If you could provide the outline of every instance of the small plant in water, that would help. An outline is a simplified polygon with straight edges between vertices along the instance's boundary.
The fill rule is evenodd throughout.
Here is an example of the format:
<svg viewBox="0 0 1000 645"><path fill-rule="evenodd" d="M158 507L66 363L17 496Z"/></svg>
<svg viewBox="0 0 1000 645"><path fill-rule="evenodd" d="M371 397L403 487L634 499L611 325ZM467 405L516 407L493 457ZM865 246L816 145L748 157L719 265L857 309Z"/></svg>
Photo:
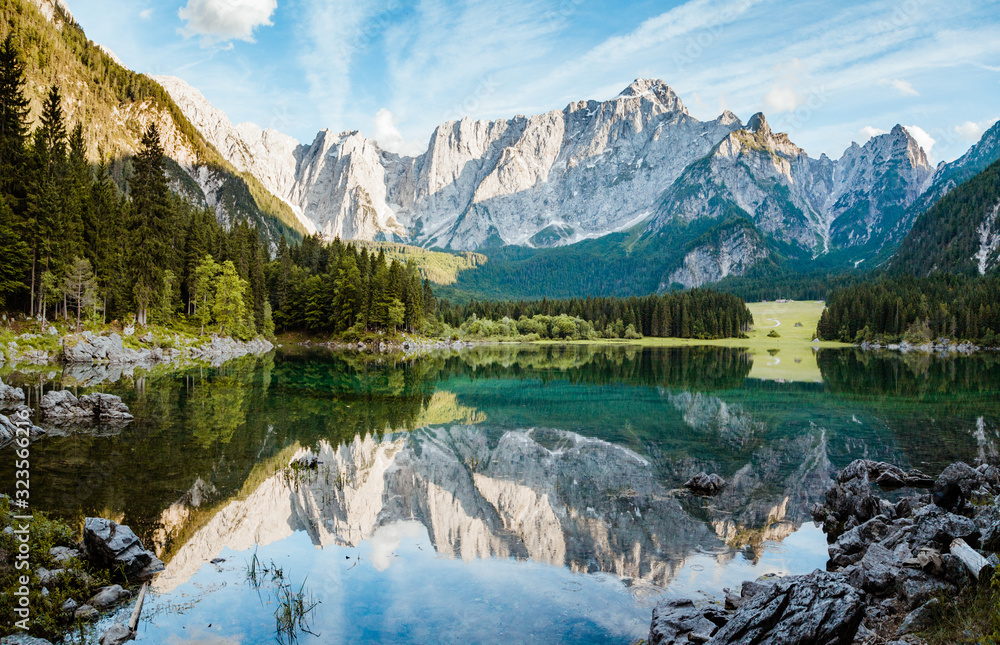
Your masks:
<svg viewBox="0 0 1000 645"><path fill-rule="evenodd" d="M319 636L310 630L308 620L310 612L319 604L305 588L305 579L297 591L293 591L291 584L286 580L284 571L272 561L269 565L262 562L255 551L246 568L246 578L249 585L259 593L261 588L266 586L267 590L274 595L277 606L275 610L276 641L284 645L296 642L301 632Z"/></svg>

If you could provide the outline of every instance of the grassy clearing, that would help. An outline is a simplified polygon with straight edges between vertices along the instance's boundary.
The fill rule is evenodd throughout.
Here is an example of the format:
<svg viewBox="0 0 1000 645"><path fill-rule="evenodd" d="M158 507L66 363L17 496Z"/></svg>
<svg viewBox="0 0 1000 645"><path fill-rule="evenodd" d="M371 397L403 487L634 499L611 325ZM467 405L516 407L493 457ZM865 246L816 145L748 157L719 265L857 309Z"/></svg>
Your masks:
<svg viewBox="0 0 1000 645"><path fill-rule="evenodd" d="M350 243L364 247L375 252L382 250L390 261L394 259L405 265L409 260L413 260L422 277L438 285L449 285L455 283L459 273L485 264L487 260L486 255L470 252L451 252L433 251L420 247L398 243L386 242L369 242L354 241Z"/></svg>
<svg viewBox="0 0 1000 645"><path fill-rule="evenodd" d="M744 339L733 338L710 340L647 337L635 340L619 340L573 341L573 344L581 343L598 345L619 344L658 347L701 346L705 345L744 348L755 357L750 377L768 380L818 382L822 380L813 348L826 347L848 347L847 343L827 342L812 343L816 327L825 305L822 301L796 301L781 303L771 301L746 304L754 317L755 326ZM563 341L537 341L543 344L563 344ZM768 336L772 332L777 332L777 337ZM802 323L799 328L794 323Z"/></svg>

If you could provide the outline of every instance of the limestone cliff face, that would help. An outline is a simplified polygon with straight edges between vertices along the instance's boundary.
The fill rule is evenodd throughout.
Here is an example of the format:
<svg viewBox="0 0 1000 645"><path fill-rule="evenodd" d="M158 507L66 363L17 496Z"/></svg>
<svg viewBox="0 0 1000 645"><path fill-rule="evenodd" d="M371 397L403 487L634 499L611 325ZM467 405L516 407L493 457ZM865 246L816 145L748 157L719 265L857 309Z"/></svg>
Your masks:
<svg viewBox="0 0 1000 645"><path fill-rule="evenodd" d="M248 124L234 126L199 93L178 79L158 78L195 126L238 168L247 170L294 208L304 224L328 238L391 239L422 245L466 250L511 245L546 247L563 245L646 224L646 236L658 235L672 224L745 218L759 235L731 234L727 240L692 246L683 261L664 281L694 286L744 272L768 255L766 239L776 240L805 258L847 248L860 262L873 256L895 229L909 225L907 210L929 186L934 174L922 149L902 126L846 150L840 159L811 158L784 134L773 131L762 113L755 114L745 125L729 111L705 123L691 116L673 90L660 80L638 79L611 101L575 101L562 110L495 121L454 120L435 128L425 153L409 158L386 152L358 132L320 132L308 147L278 133Z"/></svg>
<svg viewBox="0 0 1000 645"><path fill-rule="evenodd" d="M740 123L730 113L708 123L691 117L676 94L663 82L638 79L612 101L578 101L559 111L507 120L485 121L462 120L444 123L433 132L426 152L417 157L403 157L383 151L358 132L320 132L310 146L301 145L286 136L248 124L234 126L196 90L177 78L159 77L159 81L199 131L237 168L248 170L327 238L402 239L423 245L467 249L506 244L552 246L600 236L638 224L649 215L660 193L692 162L708 153L712 146Z"/></svg>
<svg viewBox="0 0 1000 645"><path fill-rule="evenodd" d="M655 219L648 225L651 233L671 222L710 218L745 217L760 231L799 250L803 254L815 256L834 249L865 246L875 238L881 239L927 186L932 170L922 149L903 127L897 125L891 133L874 137L863 146L853 145L835 162L824 155L815 160L791 142L784 133L773 133L763 114L755 114L744 128L733 131L715 147L710 155L689 167L664 195ZM748 255L743 260L752 264L756 260Z"/></svg>
<svg viewBox="0 0 1000 645"><path fill-rule="evenodd" d="M685 255L681 266L676 269L659 285L661 291L675 284L679 284L686 288L699 287L709 283L716 282L730 275L743 275L759 261L768 257L770 253L768 246L754 227L737 224L733 226L723 226L712 235L694 241Z"/></svg>

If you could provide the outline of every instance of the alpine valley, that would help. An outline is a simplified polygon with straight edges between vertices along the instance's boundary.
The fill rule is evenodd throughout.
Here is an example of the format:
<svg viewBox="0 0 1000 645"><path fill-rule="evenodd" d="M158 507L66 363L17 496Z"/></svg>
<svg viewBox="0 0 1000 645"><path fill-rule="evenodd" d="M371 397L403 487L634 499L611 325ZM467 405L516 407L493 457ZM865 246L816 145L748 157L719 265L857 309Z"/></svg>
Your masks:
<svg viewBox="0 0 1000 645"><path fill-rule="evenodd" d="M563 297L642 294L703 285L746 274L862 271L887 263L917 222L940 198L1000 158L1000 125L994 124L962 158L932 167L925 152L903 125L849 148L837 159L811 157L785 134L775 131L761 112L744 121L728 110L710 122L694 118L671 87L659 79L637 79L610 101L582 100L543 114L490 121L459 120L442 123L432 133L426 151L414 158L389 152L358 131L320 131L308 146L280 132L248 123L235 124L193 87L176 77L146 77L123 68L112 53L87 40L65 6L56 0L6 0L7 12L51 41L49 47L60 60L55 79L42 80L40 67L29 67L36 106L48 81L55 80L70 90L66 108L108 117L88 120L101 126L90 138L107 154L127 156L135 151L139 133L148 121L156 121L164 135L174 191L214 209L220 220L258 222L275 250L278 236L319 235L328 240L389 241L450 252L478 251L487 257L459 273L454 284L442 286L442 294L455 299ZM971 226L990 246L989 208ZM997 260L986 251L980 272L992 271ZM105 76L86 73L98 62ZM937 228L933 221L917 228Z"/></svg>
<svg viewBox="0 0 1000 645"><path fill-rule="evenodd" d="M816 267L853 268L890 256L919 216L941 196L1000 157L1000 126L994 125L964 157L934 168L910 133L901 125L860 145L852 144L838 160L810 157L784 134L774 132L761 112L744 123L728 110L713 121L701 121L690 114L674 91L661 80L637 79L611 101L579 101L545 114L494 121L453 120L437 126L424 153L413 158L387 152L359 132L320 131L310 146L246 122L235 126L197 91L176 77L156 77L193 125L236 169L248 173L289 205L306 226L327 238L399 241L431 248L486 251L496 271L481 268L459 277L459 286L490 297L642 293L677 286L694 287L744 273L762 262L790 262L801 271ZM555 293L547 282L542 293L525 292L526 282L517 281L518 268L531 273L554 263L573 268ZM504 273L503 285L490 276Z"/></svg>

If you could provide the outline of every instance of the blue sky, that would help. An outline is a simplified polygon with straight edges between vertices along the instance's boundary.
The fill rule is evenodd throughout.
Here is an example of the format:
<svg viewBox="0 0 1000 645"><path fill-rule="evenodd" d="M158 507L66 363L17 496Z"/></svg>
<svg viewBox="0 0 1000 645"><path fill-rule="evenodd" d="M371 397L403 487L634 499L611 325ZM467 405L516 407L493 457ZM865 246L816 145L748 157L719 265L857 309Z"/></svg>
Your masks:
<svg viewBox="0 0 1000 645"><path fill-rule="evenodd" d="M897 0L857 3L823 0L691 0L687 2L616 2L600 0L350 0L66 0L90 38L112 49L129 67L145 73L176 75L191 83L235 122L251 121L311 142L318 129L359 130L393 151L422 152L436 124L465 115L477 118L501 118L560 109L574 99L610 99L637 77L660 77L676 90L694 116L709 120L728 108L744 120L763 110L771 123L814 156L824 152L838 158L847 146L900 123L909 126L936 162L959 157L1000 114L1000 2L963 0Z"/></svg>

